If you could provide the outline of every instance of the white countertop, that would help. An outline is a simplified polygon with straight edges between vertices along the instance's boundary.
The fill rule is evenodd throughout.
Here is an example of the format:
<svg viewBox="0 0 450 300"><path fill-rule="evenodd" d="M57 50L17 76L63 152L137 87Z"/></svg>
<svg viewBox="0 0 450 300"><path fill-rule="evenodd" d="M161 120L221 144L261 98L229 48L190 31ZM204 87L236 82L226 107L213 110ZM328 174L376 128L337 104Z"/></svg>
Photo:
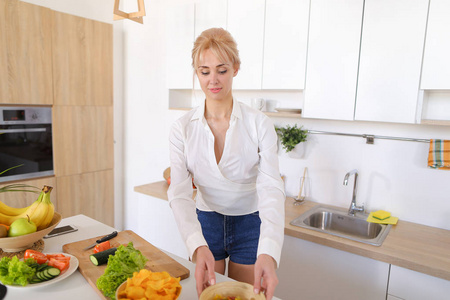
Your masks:
<svg viewBox="0 0 450 300"><path fill-rule="evenodd" d="M9 288L5 300L21 300L25 299L41 300L65 299L63 300L82 299L86 300L95 299L100 299L95 291L84 278L78 270L69 277L55 284L42 287L28 288ZM48 253L57 252L62 252L62 246L66 244L108 234L116 229L95 220L84 215L79 215L63 219L58 226L73 225L77 227L78 231L50 238L45 240L45 247L43 251ZM190 277L181 281L182 292L178 300L190 300L197 299L196 285L194 275L196 265L186 260L170 253L164 252L190 270ZM233 280L223 275L216 274L217 282L228 281ZM274 300L279 299L274 297Z"/></svg>

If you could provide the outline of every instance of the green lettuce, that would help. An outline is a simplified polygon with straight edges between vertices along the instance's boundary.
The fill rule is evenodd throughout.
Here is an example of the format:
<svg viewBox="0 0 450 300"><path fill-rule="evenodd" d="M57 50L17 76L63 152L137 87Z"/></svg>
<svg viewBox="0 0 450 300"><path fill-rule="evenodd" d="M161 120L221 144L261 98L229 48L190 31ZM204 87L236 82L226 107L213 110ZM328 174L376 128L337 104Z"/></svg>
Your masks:
<svg viewBox="0 0 450 300"><path fill-rule="evenodd" d="M33 278L37 270L33 267L35 263L34 259L28 259L24 261L19 260L17 256L12 257L14 258L4 257L0 260L0 280L3 284L10 285L20 285L24 286L28 284L30 279Z"/></svg>
<svg viewBox="0 0 450 300"><path fill-rule="evenodd" d="M98 278L96 284L99 290L102 291L105 296L115 300L115 294L117 287L129 278L132 277L134 272L138 272L143 269L148 259L142 255L140 251L134 248L132 242L129 242L127 246L120 245L114 255L110 255L104 274Z"/></svg>

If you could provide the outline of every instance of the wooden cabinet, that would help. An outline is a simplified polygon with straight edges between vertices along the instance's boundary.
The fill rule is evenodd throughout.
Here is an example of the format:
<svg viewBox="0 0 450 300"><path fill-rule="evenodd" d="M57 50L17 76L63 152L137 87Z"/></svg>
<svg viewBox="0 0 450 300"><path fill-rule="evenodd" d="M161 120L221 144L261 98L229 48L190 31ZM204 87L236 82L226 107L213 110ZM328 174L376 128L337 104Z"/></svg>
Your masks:
<svg viewBox="0 0 450 300"><path fill-rule="evenodd" d="M431 0L430 5L428 19L426 38L424 53L422 74L421 85L421 89L450 89L450 20L450 1L446 0Z"/></svg>
<svg viewBox="0 0 450 300"><path fill-rule="evenodd" d="M50 9L15 0L0 0L0 40L1 44L0 57L0 103L5 104L27 104L50 105L53 103L52 68L52 44L51 33L52 21Z"/></svg>
<svg viewBox="0 0 450 300"><path fill-rule="evenodd" d="M241 68L238 75L234 78L233 85L233 89L261 89L262 83L263 50L264 46L263 42L264 38L264 24L265 0L249 0L245 1L237 0L228 0L228 15L227 28L236 41L238 46L241 62Z"/></svg>
<svg viewBox="0 0 450 300"><path fill-rule="evenodd" d="M6 22L7 0L0 0L0 59L0 99L1 103L7 103L7 99L9 98L8 70L8 65L7 63L8 59L7 52L7 46L3 46L7 44Z"/></svg>
<svg viewBox="0 0 450 300"><path fill-rule="evenodd" d="M53 129L54 161L57 190L58 211L65 217L81 213L112 226L114 225L114 185L113 170L114 166L113 107L113 50L112 25L62 13L53 11L53 76L55 96L53 111Z"/></svg>
<svg viewBox="0 0 450 300"><path fill-rule="evenodd" d="M396 298L412 300L433 299L448 299L448 295L450 294L450 281L421 273L396 266L392 265L390 271L388 295L392 298L387 299L398 299Z"/></svg>
<svg viewBox="0 0 450 300"><path fill-rule="evenodd" d="M55 179L58 187L57 192L56 199L58 207L58 211L64 218L78 214L83 214L111 226L114 226L114 187L113 170L100 171L64 176L59 176Z"/></svg>
<svg viewBox="0 0 450 300"><path fill-rule="evenodd" d="M309 118L316 118L346 120L353 120L356 95L356 90L358 71L358 65L364 0L345 0L335 1L319 0L311 2L306 84L304 94L303 116Z"/></svg>
<svg viewBox="0 0 450 300"><path fill-rule="evenodd" d="M306 59L309 17L309 0L266 0L265 15L264 49L262 77L262 89L303 89L305 85Z"/></svg>
<svg viewBox="0 0 450 300"><path fill-rule="evenodd" d="M428 9L428 0L366 0L365 2L358 83L355 116L355 120L412 123L416 123L416 113L419 94L419 86Z"/></svg>
<svg viewBox="0 0 450 300"><path fill-rule="evenodd" d="M48 185L53 186L52 199L58 211L65 217L81 213L85 214L109 225L114 226L114 185L113 170L114 166L113 107L113 36L112 25L62 13L38 6L14 0L0 0L0 103L35 105L53 105L53 146L55 177L51 177L19 182L39 186ZM25 193L1 195L5 203L19 207L27 206L37 199L34 194Z"/></svg>
<svg viewBox="0 0 450 300"><path fill-rule="evenodd" d="M372 299L376 300L386 299L389 268L389 264L314 243L285 235L280 265L277 271L279 282L274 295L283 299Z"/></svg>
<svg viewBox="0 0 450 300"><path fill-rule="evenodd" d="M112 105L113 101L113 79L112 60L113 62L112 28L111 24L104 23L58 12L53 11L53 71L55 98L55 105Z"/></svg>
<svg viewBox="0 0 450 300"><path fill-rule="evenodd" d="M113 133L113 106L55 106L53 113L53 128L55 174L57 177L98 171L102 170L113 169L114 165L114 155L113 150L114 146Z"/></svg>

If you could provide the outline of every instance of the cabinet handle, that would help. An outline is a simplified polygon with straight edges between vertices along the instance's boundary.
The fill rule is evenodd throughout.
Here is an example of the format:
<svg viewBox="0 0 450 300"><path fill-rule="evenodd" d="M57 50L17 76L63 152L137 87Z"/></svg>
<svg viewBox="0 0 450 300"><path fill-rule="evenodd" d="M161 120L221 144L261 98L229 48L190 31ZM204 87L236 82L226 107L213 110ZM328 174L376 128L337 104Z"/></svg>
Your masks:
<svg viewBox="0 0 450 300"><path fill-rule="evenodd" d="M31 128L27 129L0 129L0 134L7 133L14 133L31 132L46 132L46 128Z"/></svg>

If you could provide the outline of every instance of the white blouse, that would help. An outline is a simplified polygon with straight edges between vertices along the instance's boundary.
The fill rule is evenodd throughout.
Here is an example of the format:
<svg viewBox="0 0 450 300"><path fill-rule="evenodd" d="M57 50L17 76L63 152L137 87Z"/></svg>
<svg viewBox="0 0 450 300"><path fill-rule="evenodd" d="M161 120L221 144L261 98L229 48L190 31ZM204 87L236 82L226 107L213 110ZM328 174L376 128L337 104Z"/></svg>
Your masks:
<svg viewBox="0 0 450 300"><path fill-rule="evenodd" d="M277 152L277 136L272 121L263 113L235 100L234 99L229 128L226 133L225 144L220 162L217 165L214 149L214 137L204 116L204 104L190 111L173 124L170 135L171 184L168 190L168 199L182 237L186 244L190 257L199 246L206 245L195 209L206 211L213 211L226 215L243 215L258 211L261 221L260 236L257 255L266 254L271 256L279 263L284 236L285 204L284 184L280 176ZM192 177L197 188L195 202L193 198Z"/></svg>

